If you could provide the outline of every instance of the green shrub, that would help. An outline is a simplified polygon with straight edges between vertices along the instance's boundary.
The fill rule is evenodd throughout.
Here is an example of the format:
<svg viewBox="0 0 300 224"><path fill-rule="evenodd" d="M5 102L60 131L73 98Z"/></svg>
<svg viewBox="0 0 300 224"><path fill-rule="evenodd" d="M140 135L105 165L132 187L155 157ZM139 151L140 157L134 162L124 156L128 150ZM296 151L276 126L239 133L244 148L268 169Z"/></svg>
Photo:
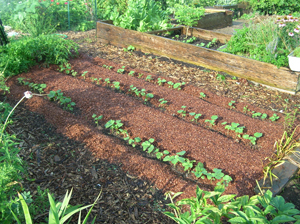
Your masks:
<svg viewBox="0 0 300 224"><path fill-rule="evenodd" d="M15 75L20 73L25 72L32 66L42 62L46 64L59 64L67 62L70 57L77 53L78 45L72 41L63 39L61 37L54 35L41 35L34 38L29 37L25 37L19 40L13 41L7 45L0 47L0 70L4 70L5 66L7 65L6 69L4 73L5 76Z"/></svg>
<svg viewBox="0 0 300 224"><path fill-rule="evenodd" d="M226 47L222 51L254 59L260 61L274 64L278 67L284 66L288 66L288 60L287 56L297 45L299 41L300 35L293 30L300 24L296 21L290 23L287 18L284 23L284 27L282 20L277 20L280 22L276 22L274 18L270 18L258 23L250 23L248 27L244 27L236 32L228 42ZM289 35L293 32L292 36Z"/></svg>
<svg viewBox="0 0 300 224"><path fill-rule="evenodd" d="M172 26L169 22L168 24L169 16L165 11L164 12L161 8L154 0L128 0L128 6L126 10L122 15L116 10L113 11L110 18L114 21L114 25L119 26L126 29L136 30L141 32L145 32L153 30L165 29Z"/></svg>
<svg viewBox="0 0 300 224"><path fill-rule="evenodd" d="M299 1L291 0L283 0L285 1L279 0L265 0L261 1L255 0L246 0L249 2L250 6L253 10L253 11L257 11L264 14L268 14L272 15L275 14L282 15L286 15L291 13L300 11L300 3Z"/></svg>

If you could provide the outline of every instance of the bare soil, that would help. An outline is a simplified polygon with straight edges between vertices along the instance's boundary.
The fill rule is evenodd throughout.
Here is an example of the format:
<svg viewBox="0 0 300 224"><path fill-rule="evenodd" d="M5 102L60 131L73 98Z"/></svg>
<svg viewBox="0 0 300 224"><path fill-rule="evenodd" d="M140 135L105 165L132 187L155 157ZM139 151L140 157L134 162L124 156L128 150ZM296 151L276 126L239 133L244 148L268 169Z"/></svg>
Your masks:
<svg viewBox="0 0 300 224"><path fill-rule="evenodd" d="M36 187L48 188L60 199L65 193L66 189L74 188L73 204L91 204L102 188L102 196L99 203L93 211L92 216L98 215L97 223L174 223L161 213L166 208L163 193L167 191L185 191L183 197L194 196L196 184L206 190L211 190L216 182L205 181L198 183L191 176L181 175L182 169L174 170L171 165L150 158L139 150L129 146L117 136L96 127L91 118L92 114L104 115L104 119L100 122L102 127L108 119L120 119L132 137L140 137L144 139L155 138L157 146L162 149L167 149L173 153L183 150L187 151L187 157L205 163L206 169L221 168L227 174L231 175L234 180L227 189L227 193L244 194L253 195L255 180L261 178L264 159L272 154L274 142L280 138L285 126L284 113L290 113L300 106L299 96L278 92L242 79L234 79L229 75L182 63L166 58L140 52L125 52L120 48L98 44L95 39L95 30L85 32L67 32L67 36L80 44L82 54L80 58L71 60L72 68L80 73L89 71L86 79L79 77L75 78L58 72L56 65L49 68L35 67L30 72L17 77L28 77L33 81L47 84L46 92L60 89L76 103L77 110L73 113L63 110L60 106L41 97L35 97L25 102L16 112L17 121L9 130L21 139L22 156L28 163L29 177L35 181L24 181L23 186L36 194ZM229 131L224 131L222 121L237 122L246 127L245 131L252 135L257 131L264 134L255 147ZM187 83L181 91L170 89L167 85L159 86L154 81L148 82L137 77L138 73L151 76L155 79L159 77L174 81ZM132 84L154 94L154 98L146 106L141 100L129 94L128 87ZM252 111L267 113L270 117L275 112L281 117L278 122L264 121L252 118L250 113L242 111L245 105ZM11 94L6 95L12 104L21 97L26 88L17 84L16 77L8 81L11 86ZM92 83L91 77L106 78L121 82L121 92L107 87L105 83ZM198 123L192 122L189 116L183 118L176 112L185 104L188 112L195 112L203 114ZM287 192L286 199L300 206L296 190L299 182L294 183ZM216 125L210 126L204 121L214 114L219 116ZM169 102L165 109L160 109L158 100L163 97ZM127 71L122 75L115 71L125 65ZM205 100L199 99L200 91L208 95ZM231 108L227 105L232 100L236 101L235 108ZM103 64L114 66L112 70L102 68ZM134 77L127 75L132 69L136 72ZM44 218L36 216L36 220Z"/></svg>

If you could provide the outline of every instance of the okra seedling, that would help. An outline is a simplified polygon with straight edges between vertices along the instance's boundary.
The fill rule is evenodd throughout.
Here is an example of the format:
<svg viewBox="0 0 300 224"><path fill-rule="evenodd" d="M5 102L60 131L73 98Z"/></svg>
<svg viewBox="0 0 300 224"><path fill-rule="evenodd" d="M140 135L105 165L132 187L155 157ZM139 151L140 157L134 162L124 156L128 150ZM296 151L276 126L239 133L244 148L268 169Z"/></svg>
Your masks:
<svg viewBox="0 0 300 224"><path fill-rule="evenodd" d="M261 116L262 121L263 120L267 118L267 114L263 113Z"/></svg>
<svg viewBox="0 0 300 224"><path fill-rule="evenodd" d="M275 121L277 121L280 117L276 114L275 113L272 115L273 116L269 118L270 120L274 122Z"/></svg>
<svg viewBox="0 0 300 224"><path fill-rule="evenodd" d="M234 105L235 101L232 101L228 103L228 104L230 108L230 109L234 109L236 107Z"/></svg>
<svg viewBox="0 0 300 224"><path fill-rule="evenodd" d="M215 123L218 118L218 116L217 115L213 115L212 117L211 115L211 120L208 119L204 121L206 122L209 122L212 126L216 124Z"/></svg>
<svg viewBox="0 0 300 224"><path fill-rule="evenodd" d="M169 88L173 87L174 83L172 81L168 81L167 83L169 86Z"/></svg>
<svg viewBox="0 0 300 224"><path fill-rule="evenodd" d="M159 107L164 107L167 103L168 101L163 98L161 98L160 100L159 98L159 103L160 101Z"/></svg>
<svg viewBox="0 0 300 224"><path fill-rule="evenodd" d="M263 137L261 136L264 134L260 133L257 132L253 134L255 135L253 136L247 135L249 134L243 135L244 140L245 139L250 140L250 142L254 145L256 145L257 138Z"/></svg>
<svg viewBox="0 0 300 224"><path fill-rule="evenodd" d="M146 78L146 81L151 82L149 81L153 80L152 76L150 75L149 74Z"/></svg>
<svg viewBox="0 0 300 224"><path fill-rule="evenodd" d="M107 78L103 81L107 84L107 86L111 83L109 78Z"/></svg>
<svg viewBox="0 0 300 224"><path fill-rule="evenodd" d="M116 89L117 90L121 89L120 88L120 82L114 81L112 87Z"/></svg>
<svg viewBox="0 0 300 224"><path fill-rule="evenodd" d="M109 128L111 130L115 131L117 133L123 133L124 131L124 130L120 128L123 126L123 123L121 123L121 120L110 120L105 124L105 128Z"/></svg>
<svg viewBox="0 0 300 224"><path fill-rule="evenodd" d="M251 110L248 109L248 106L244 106L246 107L243 107L243 112L246 113Z"/></svg>
<svg viewBox="0 0 300 224"><path fill-rule="evenodd" d="M161 84L166 83L166 80L165 79L158 78L158 81L157 81L159 85L163 85Z"/></svg>
<svg viewBox="0 0 300 224"><path fill-rule="evenodd" d="M84 71L81 76L85 79L85 77L88 72L89 71Z"/></svg>
<svg viewBox="0 0 300 224"><path fill-rule="evenodd" d="M157 159L161 159L163 156L164 155L168 155L169 153L169 151L165 150L162 152L158 152L156 153L156 157Z"/></svg>
<svg viewBox="0 0 300 224"><path fill-rule="evenodd" d="M200 98L203 99L206 97L206 96L207 95L202 92L200 92Z"/></svg>
<svg viewBox="0 0 300 224"><path fill-rule="evenodd" d="M124 73L125 69L125 66L122 66L123 67L119 69L118 68L117 73L123 74L121 73Z"/></svg>
<svg viewBox="0 0 300 224"><path fill-rule="evenodd" d="M150 99L154 97L155 96L151 93L147 93L145 96L144 102L145 101L146 102Z"/></svg>
<svg viewBox="0 0 300 224"><path fill-rule="evenodd" d="M130 76L134 76L135 71L134 73L134 71L131 71L127 74Z"/></svg>
<svg viewBox="0 0 300 224"><path fill-rule="evenodd" d="M184 109L187 107L185 106L180 107L183 109L177 111L177 113L181 114L182 117L185 117L186 115L186 111Z"/></svg>
<svg viewBox="0 0 300 224"><path fill-rule="evenodd" d="M137 137L133 139L129 139L131 138L128 136L123 139L127 141L128 139L128 143L133 147L134 147L138 144L137 143L141 142L141 138Z"/></svg>
<svg viewBox="0 0 300 224"><path fill-rule="evenodd" d="M76 76L78 73L76 71L72 70L71 73L73 74L70 74L74 77L76 77Z"/></svg>
<svg viewBox="0 0 300 224"><path fill-rule="evenodd" d="M252 118L256 118L261 116L262 114L259 112L252 111Z"/></svg>
<svg viewBox="0 0 300 224"><path fill-rule="evenodd" d="M240 124L238 123L232 122L231 125L227 125L226 124L225 129L235 131L237 133L242 134L244 130L244 128L246 127L242 126L239 127ZM222 124L224 124L223 122Z"/></svg>
<svg viewBox="0 0 300 224"><path fill-rule="evenodd" d="M152 138L150 138L150 139L142 143L141 145L143 149L143 151L149 150L148 151L148 153L151 153L155 148L156 147L152 144L155 140Z"/></svg>
<svg viewBox="0 0 300 224"><path fill-rule="evenodd" d="M194 112L190 112L189 114L194 117L192 120L192 121L196 121L197 123L197 120L203 115L201 114L197 114Z"/></svg>
<svg viewBox="0 0 300 224"><path fill-rule="evenodd" d="M184 171L188 170L189 173L190 171L193 167L193 163L197 162L195 161L197 160L190 160L186 158L184 162L182 164L183 168L184 166Z"/></svg>
<svg viewBox="0 0 300 224"><path fill-rule="evenodd" d="M97 126L98 126L99 120L101 120L103 117L103 115L101 115L97 117L97 115L95 114L93 114L92 117L94 120Z"/></svg>
<svg viewBox="0 0 300 224"><path fill-rule="evenodd" d="M183 83L175 83L173 86L174 89L181 90L181 86L185 84L185 82L181 82Z"/></svg>
<svg viewBox="0 0 300 224"><path fill-rule="evenodd" d="M142 73L138 73L138 78L140 78L145 74Z"/></svg>
<svg viewBox="0 0 300 224"><path fill-rule="evenodd" d="M177 155L172 156L168 156L168 155L162 160L165 161L170 161L172 164L173 162L174 168L178 162L184 163L185 162L185 158L181 157L182 156L186 153L186 151L182 151L177 153L175 154Z"/></svg>

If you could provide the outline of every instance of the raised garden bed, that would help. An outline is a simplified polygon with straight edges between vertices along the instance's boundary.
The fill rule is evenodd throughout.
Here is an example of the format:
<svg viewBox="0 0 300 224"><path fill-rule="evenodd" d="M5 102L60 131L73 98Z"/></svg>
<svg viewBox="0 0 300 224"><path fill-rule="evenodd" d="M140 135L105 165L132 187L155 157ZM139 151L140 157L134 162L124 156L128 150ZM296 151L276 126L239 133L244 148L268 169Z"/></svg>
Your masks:
<svg viewBox="0 0 300 224"><path fill-rule="evenodd" d="M154 31L147 33L143 33L125 29L111 25L106 22L99 21L97 24L97 37L99 41L106 44L110 44L121 47L127 47L131 45L137 49L145 52L149 52L185 62L228 73L229 74L262 84L273 87L278 89L295 93L300 89L299 81L299 73L292 72L287 68L278 68L274 65L222 52L201 47L195 46L154 35L155 34L167 32L180 29L182 34L186 34L187 30L186 27L181 26L179 27L161 31ZM188 28L188 35L210 40L216 38L222 43L224 43L230 39L231 35L195 28Z"/></svg>
<svg viewBox="0 0 300 224"><path fill-rule="evenodd" d="M132 139L138 137L145 141L151 138L155 139L154 144L160 151L167 150L173 155L186 150L185 158L202 163L210 173L216 168L221 169L224 174L231 176L233 180L227 188L227 193L235 193L239 195L253 194L253 189L256 184L255 180L262 178L262 161L273 153L273 143L282 136L284 119L280 117L277 121L272 122L269 118L273 116L273 111L268 111L243 103L234 102L229 98L218 96L202 89L181 83L180 90L170 83L176 84L179 81L169 78L162 82L161 77L136 69L132 69L101 59L79 58L71 61L72 69L82 75L75 77L58 72L58 67L42 68L35 67L31 72L11 79L8 83L11 88L10 98L17 99L22 97L24 91L28 90L28 86L20 85L18 81L19 77L30 78L31 83L43 83L47 85L45 92L61 90L66 97L70 97L81 113L64 110L57 104L41 97L35 97L25 102L26 106L31 110L41 114L64 135L72 139L86 144L96 157L120 164L125 171L153 182L159 189L175 191L185 191L184 197L193 196L197 185L206 190L212 190L218 180L198 179L194 177L192 173L184 172L182 166L178 164L175 168L171 163L158 160L150 153L146 153L139 147L133 147L123 140L121 135L114 132L109 132L104 125L110 120L120 120L125 125L121 128L126 130ZM245 127L244 134L254 135L258 131L264 135L254 145L248 140L237 136L235 132L225 128L224 121L229 124L233 122L238 122ZM145 96L133 94L131 84L139 90L145 89L146 93L150 93L154 96L145 101ZM253 117L252 111L264 113L269 117L263 120ZM93 114L104 116L96 126L93 118ZM195 120L191 112L201 113L200 117ZM219 116L213 123L208 121L214 115ZM182 106L186 106L186 116L181 112ZM162 98L167 101L166 105L161 103Z"/></svg>
<svg viewBox="0 0 300 224"><path fill-rule="evenodd" d="M213 30L211 29L223 28L232 25L232 23L233 11L224 9L218 9L208 8L210 9L205 9L205 13L204 15L198 22L195 26L196 27L204 29ZM171 21L176 24L177 23L176 20Z"/></svg>

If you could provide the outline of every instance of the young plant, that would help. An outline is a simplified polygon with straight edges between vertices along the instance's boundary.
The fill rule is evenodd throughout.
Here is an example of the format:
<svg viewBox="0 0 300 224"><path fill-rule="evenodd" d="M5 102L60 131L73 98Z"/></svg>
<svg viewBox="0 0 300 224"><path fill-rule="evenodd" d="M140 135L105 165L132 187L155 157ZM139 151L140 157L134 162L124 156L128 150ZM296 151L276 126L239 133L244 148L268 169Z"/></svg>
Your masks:
<svg viewBox="0 0 300 224"><path fill-rule="evenodd" d="M182 164L183 168L184 166L184 171L188 170L189 173L192 168L193 168L193 164L197 161L195 160L190 160L186 158L185 159L184 163L183 161Z"/></svg>
<svg viewBox="0 0 300 224"><path fill-rule="evenodd" d="M166 155L168 156L164 157L163 161L170 161L174 166L175 167L178 162L183 163L185 162L185 158L181 157L182 156L186 153L186 151L182 151L177 153L175 154L177 155L172 156Z"/></svg>
<svg viewBox="0 0 300 224"><path fill-rule="evenodd" d="M114 81L112 87L117 90L121 89L120 88L120 82Z"/></svg>
<svg viewBox="0 0 300 224"><path fill-rule="evenodd" d="M235 108L234 103L235 105L235 101L230 101L228 104L230 108L230 109L234 109Z"/></svg>
<svg viewBox="0 0 300 224"><path fill-rule="evenodd" d="M84 71L81 76L85 79L87 77L85 77L88 72L89 71Z"/></svg>
<svg viewBox="0 0 300 224"><path fill-rule="evenodd" d="M231 125L227 125L226 124L225 129L234 131L239 134L242 134L244 130L245 127L243 126L238 126L241 124L233 122L232 121ZM226 122L222 123L223 124Z"/></svg>
<svg viewBox="0 0 300 224"><path fill-rule="evenodd" d="M206 121L205 119L205 122L209 122L211 125L211 126L215 125L215 123L218 118L218 116L217 115L213 115L212 117L211 115L211 120L207 119Z"/></svg>
<svg viewBox="0 0 300 224"><path fill-rule="evenodd" d="M169 153L169 151L165 150L162 152L157 152L156 154L156 158L160 160L164 155L168 155Z"/></svg>
<svg viewBox="0 0 300 224"><path fill-rule="evenodd" d="M267 114L265 113L264 112L261 116L261 119L264 120L267 118Z"/></svg>
<svg viewBox="0 0 300 224"><path fill-rule="evenodd" d="M107 86L111 83L109 78L107 78L103 81L105 82Z"/></svg>
<svg viewBox="0 0 300 224"><path fill-rule="evenodd" d="M166 80L164 79L158 78L158 80L157 81L160 86L164 83L166 83Z"/></svg>
<svg viewBox="0 0 300 224"><path fill-rule="evenodd" d="M149 74L146 78L146 81L151 82L149 81L153 80L152 76L150 75Z"/></svg>
<svg viewBox="0 0 300 224"><path fill-rule="evenodd" d="M181 86L185 84L185 82L181 82L183 83L175 83L173 86L174 89L181 90Z"/></svg>
<svg viewBox="0 0 300 224"><path fill-rule="evenodd" d="M155 150L155 146L152 144L155 140L152 138L151 138L148 140L143 142L141 145L143 149L143 151L146 151L146 149L149 154Z"/></svg>
<svg viewBox="0 0 300 224"><path fill-rule="evenodd" d="M177 113L181 114L182 117L185 117L186 115L186 110L183 110L187 107L185 106L180 107L183 109L177 111Z"/></svg>
<svg viewBox="0 0 300 224"><path fill-rule="evenodd" d="M134 147L138 144L136 143L139 143L141 142L141 138L137 137L133 139L129 139L131 138L128 136L123 139L127 141L128 141L129 144L133 147Z"/></svg>
<svg viewBox="0 0 300 224"><path fill-rule="evenodd" d="M122 74L124 73L125 69L126 66L121 66L123 67L119 69L118 68L117 73Z"/></svg>
<svg viewBox="0 0 300 224"><path fill-rule="evenodd" d="M95 114L93 114L92 117L94 120L96 125L98 126L99 120L101 120L103 117L103 115L101 115L97 117L97 115Z"/></svg>
<svg viewBox="0 0 300 224"><path fill-rule="evenodd" d="M261 116L263 114L259 112L252 111L252 118L257 118Z"/></svg>
<svg viewBox="0 0 300 224"><path fill-rule="evenodd" d="M206 96L207 95L202 92L200 92L200 98L203 99L206 97Z"/></svg>
<svg viewBox="0 0 300 224"><path fill-rule="evenodd" d="M135 47L131 45L130 44L127 48L123 48L124 52L129 52L127 51L131 52L135 50Z"/></svg>
<svg viewBox="0 0 300 224"><path fill-rule="evenodd" d="M277 121L280 117L276 114L275 113L272 115L273 116L269 118L270 120L274 122L275 121Z"/></svg>
<svg viewBox="0 0 300 224"><path fill-rule="evenodd" d="M123 126L123 123L121 123L121 120L110 120L105 124L105 128L108 128L118 134L121 133L125 132L124 131L124 130L120 128Z"/></svg>
<svg viewBox="0 0 300 224"><path fill-rule="evenodd" d="M145 74L141 73L138 73L138 78L143 78L141 77Z"/></svg>
<svg viewBox="0 0 300 224"><path fill-rule="evenodd" d="M163 98L161 98L160 100L159 98L160 105L159 103L159 107L165 107L165 104L166 106L168 101Z"/></svg>
<svg viewBox="0 0 300 224"><path fill-rule="evenodd" d="M251 110L247 108L249 107L248 106L244 106L243 108L243 112L246 113Z"/></svg>
<svg viewBox="0 0 300 224"><path fill-rule="evenodd" d="M192 172L193 174L194 172L195 177L198 178L204 179L205 177L205 175L203 175L206 171L205 167L204 169L204 164L200 162L198 162L196 166Z"/></svg>
<svg viewBox="0 0 300 224"><path fill-rule="evenodd" d="M189 114L194 117L192 120L192 121L196 121L197 124L197 120L203 115L201 114L197 114L194 112L190 112Z"/></svg>
<svg viewBox="0 0 300 224"><path fill-rule="evenodd" d="M136 71L131 71L127 74L130 76L134 76L135 72Z"/></svg>
<svg viewBox="0 0 300 224"><path fill-rule="evenodd" d="M71 70L71 75L74 77L76 77L78 73L79 72L77 72L73 70Z"/></svg>
<svg viewBox="0 0 300 224"><path fill-rule="evenodd" d="M174 84L172 81L168 81L167 83L169 86L169 88L172 88Z"/></svg>
<svg viewBox="0 0 300 224"><path fill-rule="evenodd" d="M254 132L254 136L247 135L249 134L243 135L244 140L245 139L250 140L250 142L254 145L256 145L256 142L258 138L262 137L263 134L261 133L256 132L255 134Z"/></svg>

